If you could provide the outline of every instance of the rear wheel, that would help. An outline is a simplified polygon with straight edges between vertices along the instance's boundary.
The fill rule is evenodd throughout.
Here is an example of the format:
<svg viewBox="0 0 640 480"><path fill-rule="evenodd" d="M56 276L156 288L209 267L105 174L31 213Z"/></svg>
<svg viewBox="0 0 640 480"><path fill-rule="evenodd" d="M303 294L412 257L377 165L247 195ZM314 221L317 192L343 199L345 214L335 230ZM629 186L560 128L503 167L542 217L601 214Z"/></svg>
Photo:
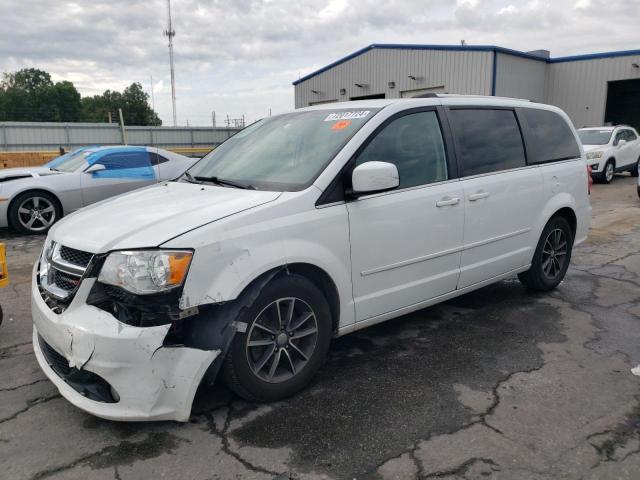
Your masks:
<svg viewBox="0 0 640 480"><path fill-rule="evenodd" d="M569 224L565 218L557 216L551 219L544 228L535 251L531 267L528 271L519 274L518 277L522 284L530 289L540 291L547 291L556 287L563 279L569 266L573 243L573 233Z"/></svg>
<svg viewBox="0 0 640 480"><path fill-rule="evenodd" d="M639 176L640 162L640 157L636 163L635 163L633 168L630 171L632 177L637 177Z"/></svg>
<svg viewBox="0 0 640 480"><path fill-rule="evenodd" d="M42 233L46 233L55 222L60 219L62 213L57 201L52 195L46 192L34 191L32 192L25 192L21 194L13 200L10 207L8 216L11 227L20 232L33 234Z"/></svg>
<svg viewBox="0 0 640 480"><path fill-rule="evenodd" d="M223 366L223 375L228 386L241 397L251 401L276 401L292 395L306 386L322 364L327 353L332 335L332 323L330 310L326 299L317 287L304 277L297 275L289 275L277 278L264 287L257 298L250 306L241 310L239 322L247 324L246 332L236 334Z"/></svg>

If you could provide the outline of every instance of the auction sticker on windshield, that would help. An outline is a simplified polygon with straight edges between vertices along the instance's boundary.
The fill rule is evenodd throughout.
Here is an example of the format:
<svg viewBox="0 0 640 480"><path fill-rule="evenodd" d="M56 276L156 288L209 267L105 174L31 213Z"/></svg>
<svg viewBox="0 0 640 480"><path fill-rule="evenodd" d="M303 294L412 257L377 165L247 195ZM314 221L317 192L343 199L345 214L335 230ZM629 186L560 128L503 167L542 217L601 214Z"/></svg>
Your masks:
<svg viewBox="0 0 640 480"><path fill-rule="evenodd" d="M325 122L341 120L359 119L364 118L368 116L370 112L368 109L363 111L354 111L338 112L329 114L324 120Z"/></svg>

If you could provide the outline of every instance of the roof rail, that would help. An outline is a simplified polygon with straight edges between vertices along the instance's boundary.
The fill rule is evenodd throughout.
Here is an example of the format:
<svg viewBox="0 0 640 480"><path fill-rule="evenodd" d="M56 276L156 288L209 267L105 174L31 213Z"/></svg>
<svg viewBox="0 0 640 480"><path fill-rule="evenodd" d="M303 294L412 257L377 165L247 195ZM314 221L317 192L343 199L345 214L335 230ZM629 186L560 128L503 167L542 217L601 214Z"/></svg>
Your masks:
<svg viewBox="0 0 640 480"><path fill-rule="evenodd" d="M484 95L462 94L439 93L431 92L426 93L422 94L409 98L454 98L459 97L478 98L482 98L489 97L494 99L505 100L512 100L532 102L532 100L524 98L504 97L492 95Z"/></svg>

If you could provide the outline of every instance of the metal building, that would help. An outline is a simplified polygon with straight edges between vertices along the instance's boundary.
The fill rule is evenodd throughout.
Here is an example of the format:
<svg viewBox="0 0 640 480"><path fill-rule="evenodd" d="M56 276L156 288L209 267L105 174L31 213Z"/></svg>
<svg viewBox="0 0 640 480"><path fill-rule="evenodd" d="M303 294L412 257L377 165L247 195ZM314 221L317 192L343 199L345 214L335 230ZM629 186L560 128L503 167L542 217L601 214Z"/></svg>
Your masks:
<svg viewBox="0 0 640 480"><path fill-rule="evenodd" d="M634 50L551 58L546 50L523 52L495 46L396 45L392 44L372 44L295 81L295 108L318 104L361 99L411 97L429 92L501 96L520 98L556 105L567 112L577 127L624 123L640 127L640 50Z"/></svg>

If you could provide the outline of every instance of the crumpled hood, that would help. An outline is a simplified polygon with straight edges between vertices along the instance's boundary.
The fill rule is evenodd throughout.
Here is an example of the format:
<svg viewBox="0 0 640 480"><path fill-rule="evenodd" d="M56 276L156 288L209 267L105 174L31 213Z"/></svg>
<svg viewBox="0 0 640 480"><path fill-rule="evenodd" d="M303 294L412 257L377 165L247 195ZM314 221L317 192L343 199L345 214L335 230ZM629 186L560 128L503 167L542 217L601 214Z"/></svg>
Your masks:
<svg viewBox="0 0 640 480"><path fill-rule="evenodd" d="M64 218L51 229L49 237L61 244L77 249L94 253L102 253L112 250L158 246L179 235L203 225L277 199L281 192L255 191L179 182L167 182L124 194L82 209Z"/></svg>
<svg viewBox="0 0 640 480"><path fill-rule="evenodd" d="M18 168L10 168L0 169L0 181L10 179L14 177L35 177L41 175L48 174L57 174L58 172L53 171L46 167L20 167Z"/></svg>

